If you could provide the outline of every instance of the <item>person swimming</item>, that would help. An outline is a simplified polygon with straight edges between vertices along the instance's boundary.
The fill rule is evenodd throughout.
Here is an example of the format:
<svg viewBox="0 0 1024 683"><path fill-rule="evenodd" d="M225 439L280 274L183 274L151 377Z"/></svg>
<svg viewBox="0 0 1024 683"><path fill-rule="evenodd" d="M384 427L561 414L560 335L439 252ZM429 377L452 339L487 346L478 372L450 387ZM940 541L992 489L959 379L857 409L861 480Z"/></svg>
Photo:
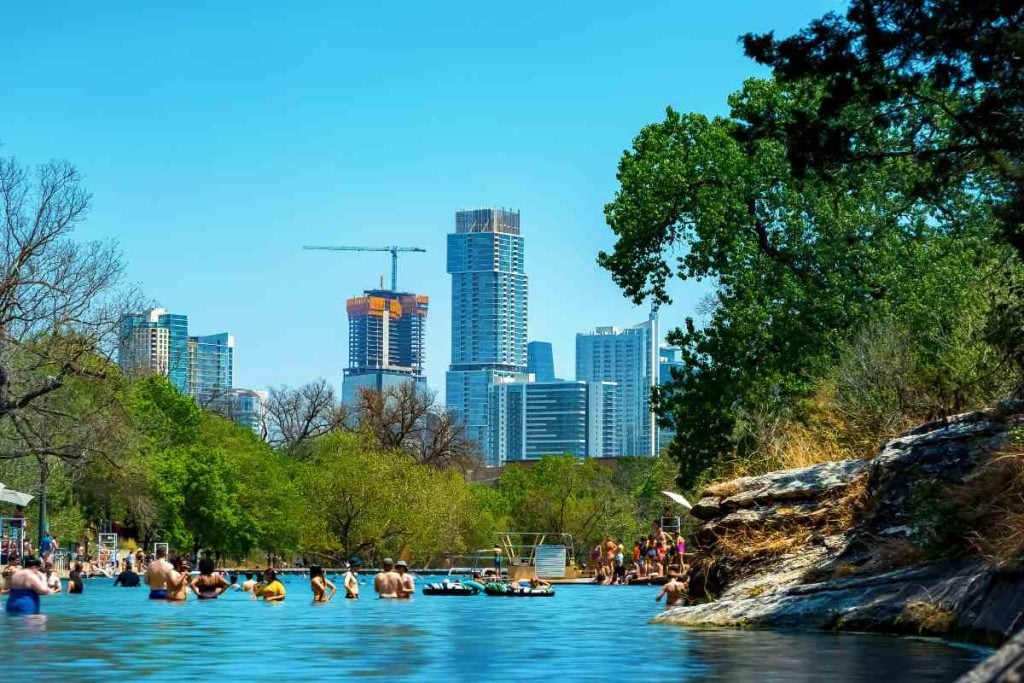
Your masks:
<svg viewBox="0 0 1024 683"><path fill-rule="evenodd" d="M41 570L41 559L34 557L26 557L24 561L24 567L18 570L11 576L10 587L6 604L6 613L11 614L38 614L40 610L40 596L49 594L53 592L47 587L44 575Z"/></svg>
<svg viewBox="0 0 1024 683"><path fill-rule="evenodd" d="M218 598L230 585L219 572L215 572L215 561L211 558L207 557L200 560L199 565L199 575L190 583L190 587L199 599L205 600Z"/></svg>
<svg viewBox="0 0 1024 683"><path fill-rule="evenodd" d="M310 567L310 583L314 602L318 603L330 601L334 597L337 587L330 581L326 577L321 566L315 565Z"/></svg>

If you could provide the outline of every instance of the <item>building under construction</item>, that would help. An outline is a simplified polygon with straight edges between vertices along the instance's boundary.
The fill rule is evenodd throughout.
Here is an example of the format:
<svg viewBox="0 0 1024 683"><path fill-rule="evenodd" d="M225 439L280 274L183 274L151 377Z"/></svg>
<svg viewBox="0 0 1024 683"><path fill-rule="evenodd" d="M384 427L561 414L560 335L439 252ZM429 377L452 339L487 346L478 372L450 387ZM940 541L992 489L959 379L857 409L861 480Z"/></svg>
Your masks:
<svg viewBox="0 0 1024 683"><path fill-rule="evenodd" d="M387 387L410 381L425 387L425 328L429 302L428 297L411 293L379 289L364 291L363 296L348 299L346 308L349 322L349 367L344 370L343 400L350 405L356 401L359 389L365 387L380 391Z"/></svg>

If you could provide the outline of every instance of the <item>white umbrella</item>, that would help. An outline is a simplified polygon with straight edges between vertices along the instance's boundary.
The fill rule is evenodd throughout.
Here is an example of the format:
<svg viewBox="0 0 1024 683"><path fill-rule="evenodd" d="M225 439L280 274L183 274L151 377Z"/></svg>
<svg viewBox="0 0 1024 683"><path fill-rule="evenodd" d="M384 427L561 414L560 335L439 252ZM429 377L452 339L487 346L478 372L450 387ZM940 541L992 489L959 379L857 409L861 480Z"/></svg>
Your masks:
<svg viewBox="0 0 1024 683"><path fill-rule="evenodd" d="M688 509L693 509L691 503L683 496L681 494L669 491L662 491L662 493L675 502L680 505Z"/></svg>
<svg viewBox="0 0 1024 683"><path fill-rule="evenodd" d="M24 507L28 505L33 500L34 496L7 488L2 484L0 484L0 502L5 502Z"/></svg>

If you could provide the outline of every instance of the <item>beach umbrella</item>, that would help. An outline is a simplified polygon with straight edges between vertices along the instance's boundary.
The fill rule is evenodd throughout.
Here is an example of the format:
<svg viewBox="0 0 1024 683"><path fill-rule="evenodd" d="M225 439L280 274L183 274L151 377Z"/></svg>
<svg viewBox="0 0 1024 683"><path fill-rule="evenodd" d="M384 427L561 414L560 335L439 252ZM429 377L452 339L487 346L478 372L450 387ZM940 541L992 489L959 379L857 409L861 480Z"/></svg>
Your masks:
<svg viewBox="0 0 1024 683"><path fill-rule="evenodd" d="M33 500L34 496L7 488L0 482L0 502L4 502L23 507L28 505Z"/></svg>
<svg viewBox="0 0 1024 683"><path fill-rule="evenodd" d="M683 496L681 494L669 491L662 491L663 494L676 503L688 509L692 509L691 503Z"/></svg>

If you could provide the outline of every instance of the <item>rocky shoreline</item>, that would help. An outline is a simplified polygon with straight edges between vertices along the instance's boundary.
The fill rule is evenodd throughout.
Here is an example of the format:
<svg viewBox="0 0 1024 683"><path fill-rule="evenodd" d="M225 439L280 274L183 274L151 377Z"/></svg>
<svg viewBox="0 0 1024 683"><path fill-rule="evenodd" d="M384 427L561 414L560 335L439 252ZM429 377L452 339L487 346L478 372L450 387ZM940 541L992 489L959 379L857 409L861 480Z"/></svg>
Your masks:
<svg viewBox="0 0 1024 683"><path fill-rule="evenodd" d="M698 627L790 627L935 635L988 644L1001 644L1024 627L1024 576L1019 561L1003 561L983 531L1000 513L997 499L1008 458L1021 459L1018 443L1024 430L1024 402L1013 401L989 411L965 414L922 425L886 443L874 460L825 462L809 467L730 481L708 488L691 513L703 522L695 538L701 554L693 569L691 592L705 597L693 604L665 611L655 621Z"/></svg>

